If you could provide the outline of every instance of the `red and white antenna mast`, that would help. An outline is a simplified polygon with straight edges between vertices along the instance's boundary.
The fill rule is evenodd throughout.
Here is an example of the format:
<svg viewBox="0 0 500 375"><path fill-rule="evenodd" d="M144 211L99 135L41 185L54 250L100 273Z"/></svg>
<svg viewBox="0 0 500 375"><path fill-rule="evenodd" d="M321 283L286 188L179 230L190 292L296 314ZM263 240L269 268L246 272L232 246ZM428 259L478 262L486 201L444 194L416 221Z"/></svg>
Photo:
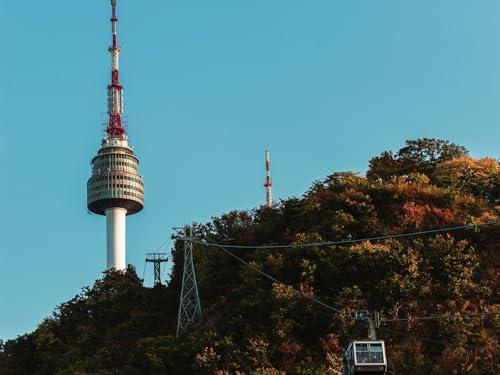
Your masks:
<svg viewBox="0 0 500 375"><path fill-rule="evenodd" d="M270 154L268 150L266 150L265 153L266 173L266 182L264 185L266 188L266 206L268 207L272 207L272 184L270 174Z"/></svg>
<svg viewBox="0 0 500 375"><path fill-rule="evenodd" d="M100 148L91 161L92 169L92 174L87 183L87 207L89 211L106 217L107 247L107 269L126 270L126 216L132 215L142 210L144 206L144 182L139 173L139 160L130 146L122 123L123 103L123 89L119 81L119 57L120 49L117 42L117 29L116 0L111 0L112 10L112 46L108 48L111 55L111 83L107 86L108 100L108 111L107 137L102 139Z"/></svg>
<svg viewBox="0 0 500 375"><path fill-rule="evenodd" d="M112 27L112 46L108 49L111 54L111 84L107 86L108 92L108 125L106 131L110 139L111 138L123 138L125 135L125 131L122 124L123 104L123 88L119 81L119 58L120 48L117 43L117 27L118 19L116 13L116 0L111 0L112 10L112 15L111 19Z"/></svg>

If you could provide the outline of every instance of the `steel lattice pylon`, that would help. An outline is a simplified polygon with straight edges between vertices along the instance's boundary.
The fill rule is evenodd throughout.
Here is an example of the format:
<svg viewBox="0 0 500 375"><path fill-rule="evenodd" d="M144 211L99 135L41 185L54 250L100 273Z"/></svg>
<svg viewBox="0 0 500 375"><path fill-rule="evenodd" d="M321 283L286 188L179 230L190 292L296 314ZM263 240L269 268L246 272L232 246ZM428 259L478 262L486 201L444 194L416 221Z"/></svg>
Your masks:
<svg viewBox="0 0 500 375"><path fill-rule="evenodd" d="M190 235L190 230L187 226L184 230L184 237L182 238L184 241L184 266L183 271L182 284L178 314L177 330L176 335L177 337L186 331L191 326L195 324L201 316L201 306L199 297L195 270L194 265L192 252L193 248L192 238Z"/></svg>
<svg viewBox="0 0 500 375"><path fill-rule="evenodd" d="M154 267L154 286L162 285L161 276L161 263L168 262L168 258L166 253L147 253L146 263L153 263Z"/></svg>

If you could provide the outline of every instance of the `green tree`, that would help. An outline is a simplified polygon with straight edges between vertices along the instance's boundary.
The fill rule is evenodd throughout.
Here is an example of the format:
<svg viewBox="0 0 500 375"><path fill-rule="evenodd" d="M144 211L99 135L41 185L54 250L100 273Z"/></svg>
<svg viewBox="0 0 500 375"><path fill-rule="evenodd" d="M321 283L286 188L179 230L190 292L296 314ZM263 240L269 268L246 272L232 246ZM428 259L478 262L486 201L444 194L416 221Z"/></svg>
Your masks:
<svg viewBox="0 0 500 375"><path fill-rule="evenodd" d="M431 177L437 165L443 162L466 156L468 155L468 150L463 146L457 145L446 140L430 138L423 138L419 139L406 141L406 146L402 148L394 155L391 152L385 151L380 156L372 158L369 162L369 169L366 175L372 179L379 179L388 180L395 176L408 175L411 179L411 175L418 173Z"/></svg>
<svg viewBox="0 0 500 375"><path fill-rule="evenodd" d="M433 174L433 179L437 185L452 188L461 194L465 193L483 197L497 203L500 198L500 163L495 159L490 158L476 159L469 157L462 157L452 160L443 162L438 164Z"/></svg>
<svg viewBox="0 0 500 375"><path fill-rule="evenodd" d="M282 283L272 281L217 248L196 244L193 251L204 315L204 319L186 335L175 337L176 320L183 262L183 241L176 241L173 251L173 272L167 287L145 288L132 267L123 272L108 271L91 286L60 306L32 332L0 345L0 375L149 374L278 374L339 374L343 352L351 339L366 338L367 326L349 318L358 309L377 310L386 318L440 315L444 319L388 322L381 330L388 352L390 374L500 374L498 331L499 317L463 318L457 314L481 311L498 311L500 304L496 268L500 261L498 228L494 226L451 232L447 235L414 237L320 246L296 247L301 244L364 238L438 227L498 220L498 161L491 159L464 158L465 149L445 141L422 139L408 142L396 155L387 152L371 160L370 178L351 172L337 172L315 182L303 196L283 199L271 208L259 207L251 211L233 211L194 226L196 235L222 244L245 245L291 244L283 248L230 248L231 252ZM332 310L313 302L296 291L336 308Z"/></svg>

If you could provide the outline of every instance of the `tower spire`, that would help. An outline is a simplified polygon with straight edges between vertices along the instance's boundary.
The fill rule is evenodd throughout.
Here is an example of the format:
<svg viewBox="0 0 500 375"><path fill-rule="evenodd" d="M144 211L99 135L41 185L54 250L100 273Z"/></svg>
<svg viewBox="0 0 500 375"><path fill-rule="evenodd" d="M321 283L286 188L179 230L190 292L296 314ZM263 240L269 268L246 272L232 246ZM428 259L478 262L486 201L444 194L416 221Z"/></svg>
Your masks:
<svg viewBox="0 0 500 375"><path fill-rule="evenodd" d="M111 55L111 83L107 86L108 94L108 125L106 131L110 138L120 138L124 137L125 133L122 123L121 117L123 113L123 87L119 81L119 60L120 48L117 43L117 29L118 19L116 13L116 8L117 0L111 0L112 12L111 20L112 26L112 46L108 49Z"/></svg>
<svg viewBox="0 0 500 375"><path fill-rule="evenodd" d="M269 149L265 151L266 172L266 182L264 185L266 188L266 206L268 207L272 207L272 184L270 174L270 156Z"/></svg>

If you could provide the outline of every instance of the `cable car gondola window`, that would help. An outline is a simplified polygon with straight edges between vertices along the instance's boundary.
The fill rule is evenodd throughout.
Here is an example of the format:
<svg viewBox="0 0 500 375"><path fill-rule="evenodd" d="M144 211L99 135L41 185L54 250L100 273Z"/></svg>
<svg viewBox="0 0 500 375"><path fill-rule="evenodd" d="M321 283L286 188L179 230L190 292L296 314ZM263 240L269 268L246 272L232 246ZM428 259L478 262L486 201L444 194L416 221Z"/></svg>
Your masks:
<svg viewBox="0 0 500 375"><path fill-rule="evenodd" d="M370 344L369 349L369 359L370 363L384 363L384 359L383 352L382 344Z"/></svg>
<svg viewBox="0 0 500 375"><path fill-rule="evenodd" d="M369 363L369 359L368 344L362 344L358 343L355 345L356 349L356 362L359 363Z"/></svg>
<svg viewBox="0 0 500 375"><path fill-rule="evenodd" d="M356 343L355 345L356 359L356 363L361 364L373 364L384 363L383 347L381 343Z"/></svg>

